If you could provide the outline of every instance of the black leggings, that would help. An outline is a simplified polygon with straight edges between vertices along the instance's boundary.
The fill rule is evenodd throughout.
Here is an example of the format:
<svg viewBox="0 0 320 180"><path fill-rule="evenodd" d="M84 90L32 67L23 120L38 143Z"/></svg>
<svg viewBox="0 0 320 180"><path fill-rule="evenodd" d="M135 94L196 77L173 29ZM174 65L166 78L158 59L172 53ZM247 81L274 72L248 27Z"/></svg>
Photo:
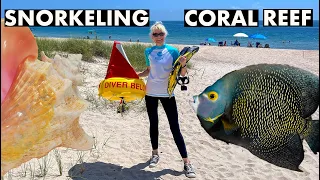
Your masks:
<svg viewBox="0 0 320 180"><path fill-rule="evenodd" d="M170 99L167 97L157 97L145 96L146 105L150 123L150 134L151 142L153 150L158 149L158 138L159 134L158 127L158 101L160 100L167 116L172 134L179 151L182 158L187 158L187 153L185 143L182 135L180 131L178 119L177 105L176 104L175 97L171 97Z"/></svg>

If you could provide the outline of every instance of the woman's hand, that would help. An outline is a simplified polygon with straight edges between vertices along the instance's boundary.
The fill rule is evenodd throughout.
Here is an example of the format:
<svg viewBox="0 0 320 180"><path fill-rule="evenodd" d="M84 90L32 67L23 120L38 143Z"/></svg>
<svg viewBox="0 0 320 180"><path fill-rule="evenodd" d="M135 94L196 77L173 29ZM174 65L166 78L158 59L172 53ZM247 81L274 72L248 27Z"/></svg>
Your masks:
<svg viewBox="0 0 320 180"><path fill-rule="evenodd" d="M140 77L144 77L149 75L150 70L150 66L148 66L145 70L141 72L137 72L137 75Z"/></svg>
<svg viewBox="0 0 320 180"><path fill-rule="evenodd" d="M184 67L186 64L186 60L187 60L185 56L181 56L179 59L179 61L182 67Z"/></svg>
<svg viewBox="0 0 320 180"><path fill-rule="evenodd" d="M186 64L186 60L187 60L185 56L181 56L179 59L179 61L181 65L182 68L180 74L181 76L185 76L185 75L187 71Z"/></svg>

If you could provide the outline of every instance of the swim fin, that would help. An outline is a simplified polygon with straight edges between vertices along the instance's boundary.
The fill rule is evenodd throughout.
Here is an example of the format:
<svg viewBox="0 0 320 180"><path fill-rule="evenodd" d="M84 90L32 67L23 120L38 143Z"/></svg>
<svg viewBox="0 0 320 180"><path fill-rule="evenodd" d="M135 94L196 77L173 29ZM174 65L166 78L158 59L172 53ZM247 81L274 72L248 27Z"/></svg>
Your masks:
<svg viewBox="0 0 320 180"><path fill-rule="evenodd" d="M180 52L180 56L175 60L172 71L170 73L168 83L168 89L169 97L171 97L174 90L176 86L177 82L177 77L181 76L180 75L181 69L181 65L179 61L180 57L182 56L186 56L187 60L187 64L190 59L191 59L193 55L199 51L199 47L197 46L194 46L190 47L184 47Z"/></svg>

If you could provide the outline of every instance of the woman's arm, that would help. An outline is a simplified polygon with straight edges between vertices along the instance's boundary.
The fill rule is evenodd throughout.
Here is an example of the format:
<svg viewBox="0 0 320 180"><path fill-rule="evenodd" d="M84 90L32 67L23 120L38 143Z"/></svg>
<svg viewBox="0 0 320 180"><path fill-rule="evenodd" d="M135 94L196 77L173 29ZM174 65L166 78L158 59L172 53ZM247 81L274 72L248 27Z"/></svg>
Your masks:
<svg viewBox="0 0 320 180"><path fill-rule="evenodd" d="M185 56L181 56L179 60L182 67L181 70L180 74L181 76L185 76L187 71L186 57Z"/></svg>
<svg viewBox="0 0 320 180"><path fill-rule="evenodd" d="M187 68L185 64L185 67L182 68L180 74L181 76L185 76L187 71Z"/></svg>
<svg viewBox="0 0 320 180"><path fill-rule="evenodd" d="M149 66L142 72L137 73L139 77L144 77L149 75L150 70L150 66Z"/></svg>

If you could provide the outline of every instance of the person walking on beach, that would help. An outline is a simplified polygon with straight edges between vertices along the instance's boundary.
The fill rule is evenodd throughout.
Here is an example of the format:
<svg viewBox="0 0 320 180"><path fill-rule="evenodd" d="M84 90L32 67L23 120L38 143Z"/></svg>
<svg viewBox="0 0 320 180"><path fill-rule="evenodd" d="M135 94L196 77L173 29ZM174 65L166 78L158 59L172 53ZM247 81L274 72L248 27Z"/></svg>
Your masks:
<svg viewBox="0 0 320 180"><path fill-rule="evenodd" d="M155 167L159 161L158 144L159 131L158 130L158 101L160 100L167 116L173 137L184 163L184 171L186 176L190 178L196 177L194 169L188 157L185 143L179 127L177 106L176 101L174 96L170 98L167 90L168 82L168 78L173 66L174 61L179 57L180 53L176 48L165 43L165 39L168 33L164 25L160 22L156 22L150 29L150 36L155 44L155 46L146 49L145 52L146 62L147 68L142 72L138 73L138 77L143 77L148 76L146 87L146 92L145 101L150 124L150 128L149 130L152 148L152 155L150 161L149 167ZM183 77L186 73L186 57L182 56L179 60L182 67L181 74Z"/></svg>

